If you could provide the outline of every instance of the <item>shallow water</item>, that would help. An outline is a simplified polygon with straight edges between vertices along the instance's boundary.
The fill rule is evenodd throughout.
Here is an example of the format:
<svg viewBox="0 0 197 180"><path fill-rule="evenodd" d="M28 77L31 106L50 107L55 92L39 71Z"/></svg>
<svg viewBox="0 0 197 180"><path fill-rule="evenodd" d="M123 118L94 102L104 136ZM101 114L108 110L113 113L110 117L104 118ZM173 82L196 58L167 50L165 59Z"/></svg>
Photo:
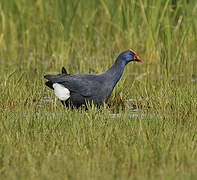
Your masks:
<svg viewBox="0 0 197 180"><path fill-rule="evenodd" d="M109 113L109 116L112 118L118 118L125 115L130 118L142 118L140 119L147 118L152 118L157 116L151 113L142 113L142 109L136 105L138 104L142 101L143 102L148 103L148 102L157 100L157 97L145 97L147 98L134 99L136 98L131 98L127 100L126 99L127 106L131 113L126 114L122 113ZM55 100L52 98L45 96L40 100L41 101L37 104L40 106L43 106L47 104L53 103ZM44 112L45 116L52 116L54 118L58 116L59 117L63 116L66 112ZM38 112L36 112L36 115L38 118L42 115ZM26 115L26 119L29 120L28 115Z"/></svg>
<svg viewBox="0 0 197 180"><path fill-rule="evenodd" d="M109 114L111 118L118 118L122 116L126 116L125 115L129 117L130 118L139 118L143 119L149 117L147 118L152 118L156 116L150 113L151 114L146 113L148 114L144 113L134 113L124 114L116 113L118 114L113 113L115 114Z"/></svg>
<svg viewBox="0 0 197 180"><path fill-rule="evenodd" d="M190 79L191 77L189 77L185 74L183 73L178 73L180 74L175 74L172 76L172 80L177 80L182 79L187 80L185 79ZM197 82L197 75L196 74L192 74L192 78L191 81L193 83Z"/></svg>
<svg viewBox="0 0 197 180"><path fill-rule="evenodd" d="M131 113L127 114L121 113L123 114L119 113L111 113L108 115L112 118L119 118L123 116L125 116L131 118L140 118L142 119L147 118L151 118L156 117L158 116L151 113ZM62 117L67 113L61 112L45 112L44 114L46 117L50 117L52 116L54 118L58 117ZM31 119L32 115L25 114L25 119L27 120ZM43 116L43 114L44 113L36 112L36 117L39 118L41 116Z"/></svg>

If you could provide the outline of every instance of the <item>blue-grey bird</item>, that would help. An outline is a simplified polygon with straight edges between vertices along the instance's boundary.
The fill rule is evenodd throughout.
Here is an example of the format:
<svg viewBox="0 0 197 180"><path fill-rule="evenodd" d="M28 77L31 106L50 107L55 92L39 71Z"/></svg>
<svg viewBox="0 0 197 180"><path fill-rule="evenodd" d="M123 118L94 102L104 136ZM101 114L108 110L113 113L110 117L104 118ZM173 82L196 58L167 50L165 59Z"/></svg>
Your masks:
<svg viewBox="0 0 197 180"><path fill-rule="evenodd" d="M129 49L129 50L122 52L117 58L114 63L106 72L98 74L78 74L72 75L67 73L66 69L63 66L62 70L62 74L54 75L46 75L43 77L47 79L46 85L50 88L54 90L54 92L58 99L60 99L63 105L66 105L66 107L76 108L83 107L87 108L87 103L92 104L93 102L95 106L99 107L108 100L115 86L121 77L125 67L129 62L134 61L142 62L142 60L133 50Z"/></svg>

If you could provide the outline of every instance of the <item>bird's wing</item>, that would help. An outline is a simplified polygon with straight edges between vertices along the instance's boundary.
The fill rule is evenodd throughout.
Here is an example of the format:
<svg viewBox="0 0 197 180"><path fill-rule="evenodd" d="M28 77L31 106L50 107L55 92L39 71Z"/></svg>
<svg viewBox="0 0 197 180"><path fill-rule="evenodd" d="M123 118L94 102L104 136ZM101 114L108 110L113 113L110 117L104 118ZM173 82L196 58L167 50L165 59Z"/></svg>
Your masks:
<svg viewBox="0 0 197 180"><path fill-rule="evenodd" d="M61 84L72 92L79 93L80 95L88 97L93 95L96 89L98 90L98 87L102 86L100 81L98 81L97 75L89 75L83 74L85 75L68 75L70 76L62 75L49 75L43 76L47 79L53 83L59 83Z"/></svg>

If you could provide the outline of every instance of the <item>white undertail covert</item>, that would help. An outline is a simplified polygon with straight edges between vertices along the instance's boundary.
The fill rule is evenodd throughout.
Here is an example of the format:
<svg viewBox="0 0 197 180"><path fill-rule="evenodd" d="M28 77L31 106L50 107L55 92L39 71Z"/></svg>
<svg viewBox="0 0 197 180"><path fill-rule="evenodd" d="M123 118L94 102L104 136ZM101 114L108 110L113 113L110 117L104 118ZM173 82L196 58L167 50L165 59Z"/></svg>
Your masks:
<svg viewBox="0 0 197 180"><path fill-rule="evenodd" d="M61 84L57 83L54 83L53 86L55 95L60 99L60 100L65 101L70 97L70 91Z"/></svg>

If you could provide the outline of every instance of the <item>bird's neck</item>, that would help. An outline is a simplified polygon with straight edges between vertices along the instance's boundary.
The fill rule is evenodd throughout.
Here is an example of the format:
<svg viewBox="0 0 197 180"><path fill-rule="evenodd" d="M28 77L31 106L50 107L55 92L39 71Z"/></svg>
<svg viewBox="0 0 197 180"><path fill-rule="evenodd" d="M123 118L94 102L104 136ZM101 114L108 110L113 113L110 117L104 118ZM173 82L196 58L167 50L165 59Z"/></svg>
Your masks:
<svg viewBox="0 0 197 180"><path fill-rule="evenodd" d="M121 77L124 70L125 66L127 63L124 61L120 59L117 59L114 64L113 64L111 68L109 68L106 72L107 76L110 80L112 83L113 89Z"/></svg>

